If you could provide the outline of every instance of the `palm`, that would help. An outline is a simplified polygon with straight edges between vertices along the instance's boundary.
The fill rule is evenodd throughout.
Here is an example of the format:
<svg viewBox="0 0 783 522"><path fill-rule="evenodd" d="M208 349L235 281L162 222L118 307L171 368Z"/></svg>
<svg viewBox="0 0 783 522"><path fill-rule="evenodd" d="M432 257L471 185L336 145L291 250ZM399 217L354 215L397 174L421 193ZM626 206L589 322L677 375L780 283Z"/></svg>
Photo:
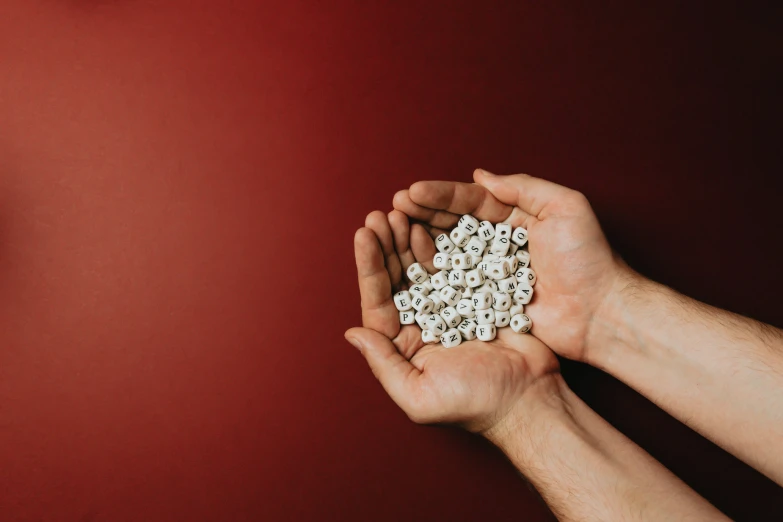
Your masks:
<svg viewBox="0 0 783 522"><path fill-rule="evenodd" d="M503 329L493 342L469 341L450 349L437 345L425 345L421 340L419 328L414 325L400 326L397 310L389 299L392 293L406 286L402 273L412 263L417 261L429 266L434 252L434 245L430 236L419 226L410 227L407 217L395 211L388 218L379 211L368 216L367 227L357 232L355 245L363 310L363 325L375 332L364 332L385 350L385 363L391 361L396 369L391 373L381 374L375 365L373 370L398 404L417 422L460 423L472 431L484 431L497 423L536 378L557 370L558 365L553 353L534 337Z"/></svg>

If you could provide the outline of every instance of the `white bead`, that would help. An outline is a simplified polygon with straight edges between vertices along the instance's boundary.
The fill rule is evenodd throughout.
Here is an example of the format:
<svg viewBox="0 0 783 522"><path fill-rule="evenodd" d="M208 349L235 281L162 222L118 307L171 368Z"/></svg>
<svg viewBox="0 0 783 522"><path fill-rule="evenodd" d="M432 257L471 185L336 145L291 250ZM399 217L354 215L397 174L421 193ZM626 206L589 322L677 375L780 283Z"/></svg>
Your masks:
<svg viewBox="0 0 783 522"><path fill-rule="evenodd" d="M462 299L471 298L473 294L473 293L472 289L468 287L464 290L461 292Z"/></svg>
<svg viewBox="0 0 783 522"><path fill-rule="evenodd" d="M510 268L510 272L513 273L516 269L519 263L518 259L514 256L506 256L502 258L502 260L508 263Z"/></svg>
<svg viewBox="0 0 783 522"><path fill-rule="evenodd" d="M493 241L490 251L493 254L500 256L504 256L508 253L509 247L509 239L506 237L496 237Z"/></svg>
<svg viewBox="0 0 783 522"><path fill-rule="evenodd" d="M426 280L428 273L426 269L419 263L413 263L407 270L407 275L410 280L414 283L419 284Z"/></svg>
<svg viewBox="0 0 783 522"><path fill-rule="evenodd" d="M479 325L488 324L494 324L495 318L495 310L488 308L490 309L476 310L476 320Z"/></svg>
<svg viewBox="0 0 783 522"><path fill-rule="evenodd" d="M517 279L513 275L509 277L498 281L497 283L499 292L503 292L509 294L513 294L517 287Z"/></svg>
<svg viewBox="0 0 783 522"><path fill-rule="evenodd" d="M512 242L510 243L509 244L508 256L513 256L518 249L519 247Z"/></svg>
<svg viewBox="0 0 783 522"><path fill-rule="evenodd" d="M475 269L466 273L466 283L469 288L474 288L481 285L485 281L485 277L483 272L479 269Z"/></svg>
<svg viewBox="0 0 783 522"><path fill-rule="evenodd" d="M464 270L472 268L472 256L466 252L462 254L457 254L452 257L452 265L454 269L459 269Z"/></svg>
<svg viewBox="0 0 783 522"><path fill-rule="evenodd" d="M482 221L479 226L479 228L477 236L483 240L488 241L492 240L495 236L495 227L488 221Z"/></svg>
<svg viewBox="0 0 783 522"><path fill-rule="evenodd" d="M500 223L495 226L495 235L496 239L501 238L510 239L511 231L512 233L512 228L510 224L506 223Z"/></svg>
<svg viewBox="0 0 783 522"><path fill-rule="evenodd" d="M452 328L441 335L440 340L442 345L446 348L452 348L458 346L462 341L461 335L456 328Z"/></svg>
<svg viewBox="0 0 783 522"><path fill-rule="evenodd" d="M537 279L535 272L530 268L520 268L516 271L515 275L518 282L526 281L529 286L534 286Z"/></svg>
<svg viewBox="0 0 783 522"><path fill-rule="evenodd" d="M443 252L439 252L434 256L433 260L433 264L437 269L446 270L450 270L452 267L451 255Z"/></svg>
<svg viewBox="0 0 783 522"><path fill-rule="evenodd" d="M473 293L472 300L473 307L476 312L482 310L489 309L492 304L492 297L490 293L484 292Z"/></svg>
<svg viewBox="0 0 783 522"><path fill-rule="evenodd" d="M434 288L430 280L431 278L431 276L421 284L427 289L428 293L432 292L434 289Z"/></svg>
<svg viewBox="0 0 783 522"><path fill-rule="evenodd" d="M486 280L481 286L474 289L474 293L481 292L492 293L499 290L496 282L491 280Z"/></svg>
<svg viewBox="0 0 783 522"><path fill-rule="evenodd" d="M448 285L440 290L440 297L443 302L448 306L454 306L459 300L461 296L458 291Z"/></svg>
<svg viewBox="0 0 783 522"><path fill-rule="evenodd" d="M517 227L513 232L511 237L511 241L515 244L519 246L523 246L527 243L528 239L528 234L526 229L522 227Z"/></svg>
<svg viewBox="0 0 783 522"><path fill-rule="evenodd" d="M441 317L449 328L454 328L461 322L462 318L454 307L450 306L443 309L440 313Z"/></svg>
<svg viewBox="0 0 783 522"><path fill-rule="evenodd" d="M399 312L400 325L405 325L414 324L415 320L414 316L415 312L411 310L407 311L403 311Z"/></svg>
<svg viewBox="0 0 783 522"><path fill-rule="evenodd" d="M495 311L495 326L499 328L502 327L508 326L511 318L509 311Z"/></svg>
<svg viewBox="0 0 783 522"><path fill-rule="evenodd" d="M412 296L419 295L426 296L429 294L429 290L427 288L424 284L417 284L410 287L409 291Z"/></svg>
<svg viewBox="0 0 783 522"><path fill-rule="evenodd" d="M486 242L477 237L472 237L464 248L467 252L474 256L479 257L483 256L483 253L486 247Z"/></svg>
<svg viewBox="0 0 783 522"><path fill-rule="evenodd" d="M470 341L476 339L476 330L477 324L475 320L466 318L459 324L457 328L460 333L465 341Z"/></svg>
<svg viewBox="0 0 783 522"><path fill-rule="evenodd" d="M529 303L532 298L533 294L533 288L524 284L520 284L517 289L513 295L513 303L525 305Z"/></svg>
<svg viewBox="0 0 783 522"><path fill-rule="evenodd" d="M487 277L494 280L499 280L507 278L510 274L510 268L507 262L500 260L497 261L491 261L488 265L486 272Z"/></svg>
<svg viewBox="0 0 783 522"><path fill-rule="evenodd" d="M394 296L394 303L396 308L400 311L406 311L412 309L412 299L410 293L404 290L403 291L397 292Z"/></svg>
<svg viewBox="0 0 783 522"><path fill-rule="evenodd" d="M426 344L435 344L440 342L440 337L430 330L423 330L421 335L422 341Z"/></svg>
<svg viewBox="0 0 783 522"><path fill-rule="evenodd" d="M451 251L452 256L453 254L457 254L464 253L464 251L462 248L456 247Z"/></svg>
<svg viewBox="0 0 783 522"><path fill-rule="evenodd" d="M449 272L445 270L441 270L432 276L430 280L435 290L439 291L444 287L448 285L448 278Z"/></svg>
<svg viewBox="0 0 783 522"><path fill-rule="evenodd" d="M450 233L449 237L456 247L462 248L466 246L470 240L470 236L467 232L460 228L455 228Z"/></svg>
<svg viewBox="0 0 783 522"><path fill-rule="evenodd" d="M460 316L470 318L475 317L475 313L474 308L472 303L472 299L461 299L457 304L456 308L457 312Z"/></svg>
<svg viewBox="0 0 783 522"><path fill-rule="evenodd" d="M490 253L489 253L484 256L483 255L482 261L484 261L488 262L497 260L501 259L501 257L497 255Z"/></svg>
<svg viewBox="0 0 783 522"><path fill-rule="evenodd" d="M435 335L439 336L444 333L447 329L445 321L441 318L439 314L433 314L428 317L427 322L428 330L432 331Z"/></svg>
<svg viewBox="0 0 783 522"><path fill-rule="evenodd" d="M436 292L429 295L428 297L432 300L434 304L433 308L432 313L439 314L446 305L441 298L438 292Z"/></svg>
<svg viewBox="0 0 783 522"><path fill-rule="evenodd" d="M530 255L528 251L523 249L519 249L515 254L515 258L516 257L519 263L518 267L526 267L530 266Z"/></svg>
<svg viewBox="0 0 783 522"><path fill-rule="evenodd" d="M517 314L512 317L510 322L510 326L513 331L519 333L527 333L532 326L532 322L530 318L525 314Z"/></svg>
<svg viewBox="0 0 783 522"><path fill-rule="evenodd" d="M492 306L494 310L499 311L505 311L510 308L512 299L508 294L501 292L496 292L492 294Z"/></svg>
<svg viewBox="0 0 783 522"><path fill-rule="evenodd" d="M435 244L438 250L443 253L451 253L455 249L455 245L449 238L446 234L441 234L435 238Z"/></svg>
<svg viewBox="0 0 783 522"><path fill-rule="evenodd" d="M458 227L462 229L470 235L477 233L479 227L479 223L477 219L471 215L467 214L461 217L458 222Z"/></svg>
<svg viewBox="0 0 783 522"><path fill-rule="evenodd" d="M426 322L429 317L432 314L428 313L424 313L418 312L414 315L414 319L421 329L426 329Z"/></svg>
<svg viewBox="0 0 783 522"><path fill-rule="evenodd" d="M457 269L456 268L449 272L449 285L453 287L463 287L467 286L466 278L466 274L465 270Z"/></svg>
<svg viewBox="0 0 783 522"><path fill-rule="evenodd" d="M429 313L433 310L434 305L433 301L426 296L420 295L415 295L412 302L413 308L417 311L423 313Z"/></svg>
<svg viewBox="0 0 783 522"><path fill-rule="evenodd" d="M494 324L486 324L482 325L478 325L476 329L476 334L478 339L482 341L491 341L495 338L497 330Z"/></svg>
<svg viewBox="0 0 783 522"><path fill-rule="evenodd" d="M515 314L516 315L524 313L524 305L520 304L512 304L512 305L509 310L509 314L510 314L512 318Z"/></svg>

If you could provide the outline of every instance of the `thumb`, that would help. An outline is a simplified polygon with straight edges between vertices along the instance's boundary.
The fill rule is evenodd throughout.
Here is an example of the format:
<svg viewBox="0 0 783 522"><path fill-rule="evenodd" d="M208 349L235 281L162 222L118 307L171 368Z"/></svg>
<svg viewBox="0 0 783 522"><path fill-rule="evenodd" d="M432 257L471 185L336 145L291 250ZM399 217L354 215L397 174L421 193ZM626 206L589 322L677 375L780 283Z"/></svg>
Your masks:
<svg viewBox="0 0 783 522"><path fill-rule="evenodd" d="M483 186L495 196L501 202L510 205L516 206L533 217L538 217L543 209L549 203L573 191L565 187L552 182L525 174L503 175L495 175L483 169L475 169L474 174L474 181Z"/></svg>
<svg viewBox="0 0 783 522"><path fill-rule="evenodd" d="M365 358L373 373L390 396L402 409L408 413L412 395L411 390L415 383L415 379L421 375L420 371L401 355L389 338L372 329L357 327L348 330L345 334L346 340L356 347Z"/></svg>

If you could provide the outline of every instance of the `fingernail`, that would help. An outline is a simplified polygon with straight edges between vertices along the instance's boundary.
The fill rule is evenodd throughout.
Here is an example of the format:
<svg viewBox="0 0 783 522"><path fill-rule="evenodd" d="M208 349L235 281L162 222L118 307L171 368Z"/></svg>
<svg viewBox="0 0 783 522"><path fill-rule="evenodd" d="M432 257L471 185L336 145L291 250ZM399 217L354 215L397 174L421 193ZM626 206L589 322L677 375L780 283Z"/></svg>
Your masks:
<svg viewBox="0 0 783 522"><path fill-rule="evenodd" d="M357 339L353 338L346 338L348 342L354 346L357 350L362 351L362 346L360 342Z"/></svg>

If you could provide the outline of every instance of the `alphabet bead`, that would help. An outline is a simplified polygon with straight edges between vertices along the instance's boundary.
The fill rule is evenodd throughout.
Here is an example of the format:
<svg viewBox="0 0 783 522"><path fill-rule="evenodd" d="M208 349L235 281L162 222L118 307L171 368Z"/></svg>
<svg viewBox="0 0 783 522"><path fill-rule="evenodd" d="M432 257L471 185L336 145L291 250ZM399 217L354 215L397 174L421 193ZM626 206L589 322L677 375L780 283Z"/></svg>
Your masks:
<svg viewBox="0 0 783 522"><path fill-rule="evenodd" d="M490 308L482 310L476 310L476 320L479 325L488 324L494 324L495 320L495 310Z"/></svg>
<svg viewBox="0 0 783 522"><path fill-rule="evenodd" d="M472 256L466 252L462 254L457 254L452 257L452 264L454 269L459 269L464 270L472 268Z"/></svg>
<svg viewBox="0 0 783 522"><path fill-rule="evenodd" d="M448 285L448 280L449 272L445 270L442 270L431 276L430 280L435 290L439 291L444 287Z"/></svg>
<svg viewBox="0 0 783 522"><path fill-rule="evenodd" d="M510 239L512 228L510 224L506 223L500 223L495 226L495 238L501 238Z"/></svg>
<svg viewBox="0 0 783 522"><path fill-rule="evenodd" d="M440 336L441 344L446 348L453 348L461 344L462 340L460 332L456 328L452 328Z"/></svg>
<svg viewBox="0 0 783 522"><path fill-rule="evenodd" d="M408 278L415 284L419 284L426 280L428 273L424 267L419 263L414 263L408 268L407 273Z"/></svg>
<svg viewBox="0 0 783 522"><path fill-rule="evenodd" d="M456 254L464 253L464 250L461 248L455 246L455 247L451 252L452 256L454 254Z"/></svg>
<svg viewBox="0 0 783 522"><path fill-rule="evenodd" d="M440 342L440 337L430 330L422 330L422 336L421 334L422 341L426 344L435 344Z"/></svg>
<svg viewBox="0 0 783 522"><path fill-rule="evenodd" d="M500 260L495 261L491 261L488 265L486 272L487 277L494 280L499 280L507 278L510 274L510 269L508 264Z"/></svg>
<svg viewBox="0 0 783 522"><path fill-rule="evenodd" d="M414 295L413 298L412 305L415 310L422 313L430 313L434 306L434 302L427 297L422 295Z"/></svg>
<svg viewBox="0 0 783 522"><path fill-rule="evenodd" d="M509 256L513 256L518 249L519 247L515 244L512 242L510 242L509 245L509 249L507 255Z"/></svg>
<svg viewBox="0 0 783 522"><path fill-rule="evenodd" d="M461 322L462 318L454 307L450 306L443 309L440 313L441 317L449 328L454 328Z"/></svg>
<svg viewBox="0 0 783 522"><path fill-rule="evenodd" d="M499 292L503 292L507 294L513 294L517 287L517 281L516 277L512 275L512 276L498 281L497 283Z"/></svg>
<svg viewBox="0 0 783 522"><path fill-rule="evenodd" d="M485 281L485 277L483 272L479 269L473 269L466 273L466 283L469 288L473 288L481 285Z"/></svg>
<svg viewBox="0 0 783 522"><path fill-rule="evenodd" d="M472 256L479 257L483 256L483 253L486 247L486 242L479 238L480 237L473 236L464 248L466 252L471 254Z"/></svg>
<svg viewBox="0 0 783 522"><path fill-rule="evenodd" d="M456 290L450 286L446 286L440 290L440 297L443 302L448 306L454 306L460 300L461 294Z"/></svg>
<svg viewBox="0 0 783 522"><path fill-rule="evenodd" d="M505 262L509 265L510 273L516 272L515 271L519 262L517 258L514 256L505 256L499 259Z"/></svg>
<svg viewBox="0 0 783 522"><path fill-rule="evenodd" d="M528 234L526 229L522 227L517 227L513 232L511 237L511 241L515 244L519 246L523 246L527 243L528 239Z"/></svg>
<svg viewBox="0 0 783 522"><path fill-rule="evenodd" d="M473 293L472 289L468 287L461 292L461 296L463 300L464 299L472 297Z"/></svg>
<svg viewBox="0 0 783 522"><path fill-rule="evenodd" d="M500 237L496 236L492 244L490 251L493 254L501 256L505 256L508 252L509 248L509 239L506 237Z"/></svg>
<svg viewBox="0 0 783 522"><path fill-rule="evenodd" d="M427 288L424 284L417 284L417 285L410 286L409 291L412 296L419 295L427 296L429 294L429 290Z"/></svg>
<svg viewBox="0 0 783 522"><path fill-rule="evenodd" d="M470 236L467 232L460 228L456 228L450 232L449 237L456 247L462 248L466 246L470 240Z"/></svg>
<svg viewBox="0 0 783 522"><path fill-rule="evenodd" d="M427 319L427 323L428 329L438 336L442 334L447 330L447 326L445 322L440 315L435 314L431 314Z"/></svg>
<svg viewBox="0 0 783 522"><path fill-rule="evenodd" d="M505 311L509 309L511 305L511 298L508 294L501 292L496 292L492 294L492 308L497 311Z"/></svg>
<svg viewBox="0 0 783 522"><path fill-rule="evenodd" d="M514 304L520 304L525 305L529 303L532 298L533 294L533 288L530 286L524 284L520 284L514 294L512 300Z"/></svg>
<svg viewBox="0 0 783 522"><path fill-rule="evenodd" d="M465 341L470 341L476 339L476 333L477 323L472 319L465 318L458 326L457 329L460 333Z"/></svg>
<svg viewBox="0 0 783 522"><path fill-rule="evenodd" d="M437 269L446 270L450 270L452 267L451 255L446 253L439 252L434 256L433 260L433 264Z"/></svg>
<svg viewBox="0 0 783 522"><path fill-rule="evenodd" d="M524 305L520 304L512 304L512 305L509 310L509 313L511 317L516 316L514 315L522 314L524 311Z"/></svg>
<svg viewBox="0 0 783 522"><path fill-rule="evenodd" d="M470 235L476 234L479 228L479 223L477 219L471 215L467 214L461 217L458 222L457 226L463 230Z"/></svg>
<svg viewBox="0 0 783 522"><path fill-rule="evenodd" d="M408 311L400 311L399 316L400 324L403 325L415 324L414 311L410 310Z"/></svg>
<svg viewBox="0 0 783 522"><path fill-rule="evenodd" d="M456 309L458 314L463 317L470 318L475 317L475 313L472 301L472 299L466 299L462 298L457 304Z"/></svg>
<svg viewBox="0 0 783 522"><path fill-rule="evenodd" d="M492 293L499 290L496 282L491 280L485 280L485 282L480 286L474 289L474 294L477 292L483 292Z"/></svg>
<svg viewBox="0 0 783 522"><path fill-rule="evenodd" d="M515 276L518 282L526 281L529 286L534 286L537 279L535 272L530 268L521 268L516 271Z"/></svg>
<svg viewBox="0 0 783 522"><path fill-rule="evenodd" d="M434 305L431 313L435 314L439 314L446 305L442 300L438 292L436 292L429 295L428 298L432 300Z"/></svg>
<svg viewBox="0 0 783 522"><path fill-rule="evenodd" d="M412 309L412 299L410 293L404 290L397 292L394 296L394 304L398 311L406 311Z"/></svg>
<svg viewBox="0 0 783 522"><path fill-rule="evenodd" d="M457 269L456 268L449 272L449 285L453 287L467 287L466 274L465 270Z"/></svg>
<svg viewBox="0 0 783 522"><path fill-rule="evenodd" d="M518 266L524 268L530 266L530 255L528 251L521 248L514 254L518 261Z"/></svg>
<svg viewBox="0 0 783 522"><path fill-rule="evenodd" d="M479 228L477 236L481 239L485 241L489 241L494 238L496 233L495 228L489 221L482 221L479 226Z"/></svg>
<svg viewBox="0 0 783 522"><path fill-rule="evenodd" d="M499 311L495 310L495 326L499 328L502 327L508 326L511 318L509 311Z"/></svg>
<svg viewBox="0 0 783 522"><path fill-rule="evenodd" d="M431 314L427 313L424 313L418 312L414 315L414 319L421 329L426 329L426 321Z"/></svg>
<svg viewBox="0 0 783 522"><path fill-rule="evenodd" d="M495 338L496 334L496 328L494 324L485 324L481 325L478 325L476 329L476 335L479 340L487 342L487 341L491 341Z"/></svg>
<svg viewBox="0 0 783 522"><path fill-rule="evenodd" d="M431 276L430 277L421 284L426 288L428 293L432 292L434 289L433 285L432 285L430 280Z"/></svg>
<svg viewBox="0 0 783 522"><path fill-rule="evenodd" d="M473 293L472 300L473 307L476 312L487 309L491 308L492 302L492 297L490 293L484 292Z"/></svg>
<svg viewBox="0 0 783 522"><path fill-rule="evenodd" d="M513 331L519 333L527 333L532 326L532 322L530 318L525 314L517 314L512 317L510 322L510 326Z"/></svg>
<svg viewBox="0 0 783 522"><path fill-rule="evenodd" d="M435 245L438 250L443 253L451 253L456 247L446 234L441 234L435 238Z"/></svg>

